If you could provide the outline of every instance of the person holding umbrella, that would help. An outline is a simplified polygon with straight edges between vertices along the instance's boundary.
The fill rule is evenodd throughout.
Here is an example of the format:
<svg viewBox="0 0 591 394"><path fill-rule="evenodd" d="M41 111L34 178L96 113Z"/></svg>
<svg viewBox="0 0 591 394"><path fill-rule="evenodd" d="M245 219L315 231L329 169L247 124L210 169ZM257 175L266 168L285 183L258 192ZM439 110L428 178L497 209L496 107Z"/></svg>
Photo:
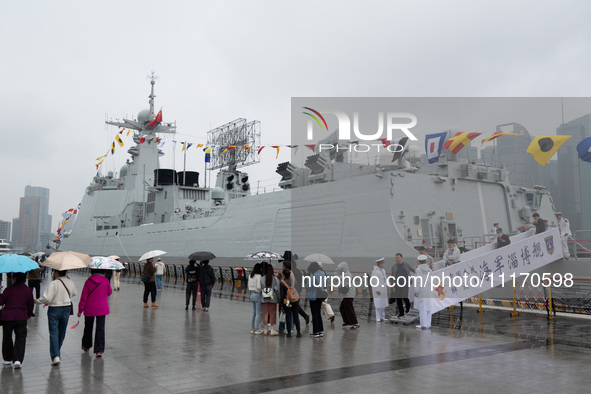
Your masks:
<svg viewBox="0 0 591 394"><path fill-rule="evenodd" d="M12 286L7 287L0 296L0 305L4 306L3 312L0 319L2 321L3 329L2 352L4 365L8 365L12 364L15 369L20 369L24 360L27 332L27 320L31 317L35 316L33 312L34 304L32 291L25 284L26 274L21 272L12 274ZM14 332L15 338L13 343L13 334Z"/></svg>
<svg viewBox="0 0 591 394"><path fill-rule="evenodd" d="M120 278L122 269L116 269L118 270L114 270L112 278L113 280L113 290L118 291L120 290ZM112 255L107 258L112 259L117 261L120 262L120 257L116 255ZM125 267L122 262L123 267L125 268Z"/></svg>
<svg viewBox="0 0 591 394"><path fill-rule="evenodd" d="M77 316L85 315L85 320L84 333L82 339L82 350L87 353L93 346L92 333L95 319L96 317L96 326L94 342L94 351L97 357L102 357L105 347L105 317L110 313L109 309L108 298L112 293L110 282L104 275L105 270L97 269L91 269L91 275L86 281L83 288L80 299Z"/></svg>
<svg viewBox="0 0 591 394"><path fill-rule="evenodd" d="M149 277L147 282L144 282L144 291L143 298L144 308L148 308L148 296L151 295L151 303L152 307L159 307L159 305L155 303L157 292L155 274L157 270L153 262L153 256L147 259L143 269L143 274Z"/></svg>
<svg viewBox="0 0 591 394"><path fill-rule="evenodd" d="M198 285L198 280L199 268L196 264L196 260L190 260L189 265L185 268L185 272L187 280L186 295L186 303L185 310L188 310L191 297L192 295L192 310L196 310L195 304L196 304Z"/></svg>

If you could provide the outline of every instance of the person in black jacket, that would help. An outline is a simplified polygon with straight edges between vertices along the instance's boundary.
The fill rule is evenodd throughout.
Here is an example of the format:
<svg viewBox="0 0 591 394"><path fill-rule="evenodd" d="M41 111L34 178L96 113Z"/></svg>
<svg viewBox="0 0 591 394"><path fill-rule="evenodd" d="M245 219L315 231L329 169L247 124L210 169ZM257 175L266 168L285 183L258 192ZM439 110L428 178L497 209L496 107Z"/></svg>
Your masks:
<svg viewBox="0 0 591 394"><path fill-rule="evenodd" d="M186 303L185 310L188 310L190 300L192 294L192 310L196 309L195 305L197 296L199 267L196 264L196 260L190 260L188 265L185 270L187 280L186 295Z"/></svg>
<svg viewBox="0 0 591 394"><path fill-rule="evenodd" d="M534 217L534 222L536 230L535 234L539 234L545 231L546 231L545 219L540 218L540 216L537 212L532 215L533 219Z"/></svg>
<svg viewBox="0 0 591 394"><path fill-rule="evenodd" d="M213 286L215 283L215 275L213 269L209 264L209 260L204 260L199 270L198 274L199 282L201 289L201 302L203 311L208 311L209 309L212 290Z"/></svg>
<svg viewBox="0 0 591 394"><path fill-rule="evenodd" d="M497 228L497 248L500 248L509 245L511 242L509 238L505 233L504 235L502 228Z"/></svg>

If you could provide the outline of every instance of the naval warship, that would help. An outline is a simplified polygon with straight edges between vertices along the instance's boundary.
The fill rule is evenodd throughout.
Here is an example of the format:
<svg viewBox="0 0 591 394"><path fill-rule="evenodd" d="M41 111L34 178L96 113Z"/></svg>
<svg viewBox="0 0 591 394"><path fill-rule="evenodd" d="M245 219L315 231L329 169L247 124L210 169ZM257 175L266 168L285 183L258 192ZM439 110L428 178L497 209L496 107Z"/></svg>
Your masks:
<svg viewBox="0 0 591 394"><path fill-rule="evenodd" d="M490 230L493 223L499 223L506 233L515 233L530 221L533 213L538 212L542 218L553 220L554 205L549 191L539 185L529 188L511 184L506 169L457 159L454 154L443 155L437 163L429 164L416 148L392 163L392 153L386 152L373 163L360 164L344 151L315 153L311 151L304 166L299 167L290 162L279 164L276 172L282 177L277 191L261 194L254 194L236 148L224 156L214 184L207 188L200 184L199 173L160 167L159 158L164 154L156 142L158 136L176 133L176 123L155 123L154 96L155 78L151 78L149 108L139 112L136 119L105 122L111 125L136 131L134 138L135 145L128 150L130 157L118 173L96 176L85 190L73 229L58 247L63 250L73 250L94 255L121 255L124 260L135 261L148 250L157 249L167 251L166 263L185 263L192 252L204 250L216 253L218 265L243 266L246 254L259 251L292 251L300 256L322 252L337 261L348 261L352 270L368 271L376 258L402 253L409 261L417 255L416 246L424 246L436 255L450 238L473 248L491 241ZM208 137L208 145L213 146L212 156L220 158L223 147ZM224 131L245 123L240 120L216 129ZM247 145L253 141L229 141L226 137L226 145ZM334 134L321 143L341 143ZM256 154L256 149L249 149L248 154Z"/></svg>

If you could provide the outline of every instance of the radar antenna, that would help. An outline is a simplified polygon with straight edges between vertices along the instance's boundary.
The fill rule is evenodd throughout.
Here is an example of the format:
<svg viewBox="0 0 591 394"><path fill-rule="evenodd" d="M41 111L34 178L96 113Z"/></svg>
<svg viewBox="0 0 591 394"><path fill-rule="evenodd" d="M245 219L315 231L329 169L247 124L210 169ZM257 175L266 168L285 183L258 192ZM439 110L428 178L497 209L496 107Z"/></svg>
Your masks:
<svg viewBox="0 0 591 394"><path fill-rule="evenodd" d="M245 166L258 163L259 161L256 150L260 144L261 131L259 121L255 121L247 122L246 119L240 118L209 131L208 134L207 145L211 147L211 170L220 169L227 166L231 171L235 170L238 166Z"/></svg>

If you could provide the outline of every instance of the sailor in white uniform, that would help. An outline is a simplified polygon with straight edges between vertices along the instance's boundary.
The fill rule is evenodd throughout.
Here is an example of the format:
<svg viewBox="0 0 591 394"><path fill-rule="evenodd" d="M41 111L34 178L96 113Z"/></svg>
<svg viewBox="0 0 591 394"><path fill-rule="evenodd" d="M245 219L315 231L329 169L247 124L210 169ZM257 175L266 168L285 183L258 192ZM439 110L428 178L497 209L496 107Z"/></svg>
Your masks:
<svg viewBox="0 0 591 394"><path fill-rule="evenodd" d="M561 212L556 212L555 215L558 221L558 225L560 233L564 259L570 259L570 253L568 247L568 239L571 235L570 225L568 219L564 218L563 217Z"/></svg>
<svg viewBox="0 0 591 394"><path fill-rule="evenodd" d="M415 275L422 277L422 287L418 281L417 282L414 289L415 301L415 307L419 310L420 324L416 327L426 329L431 327L431 322L433 299L432 291L430 289L430 285L428 278L429 273L432 272L427 263L427 255L419 255L417 258L417 263L418 265L415 271Z"/></svg>
<svg viewBox="0 0 591 394"><path fill-rule="evenodd" d="M388 305L388 290L386 280L386 273L384 269L384 258L377 259L373 270L370 281L372 288L374 303L376 314L376 322L381 322L386 320L385 315L385 309Z"/></svg>

